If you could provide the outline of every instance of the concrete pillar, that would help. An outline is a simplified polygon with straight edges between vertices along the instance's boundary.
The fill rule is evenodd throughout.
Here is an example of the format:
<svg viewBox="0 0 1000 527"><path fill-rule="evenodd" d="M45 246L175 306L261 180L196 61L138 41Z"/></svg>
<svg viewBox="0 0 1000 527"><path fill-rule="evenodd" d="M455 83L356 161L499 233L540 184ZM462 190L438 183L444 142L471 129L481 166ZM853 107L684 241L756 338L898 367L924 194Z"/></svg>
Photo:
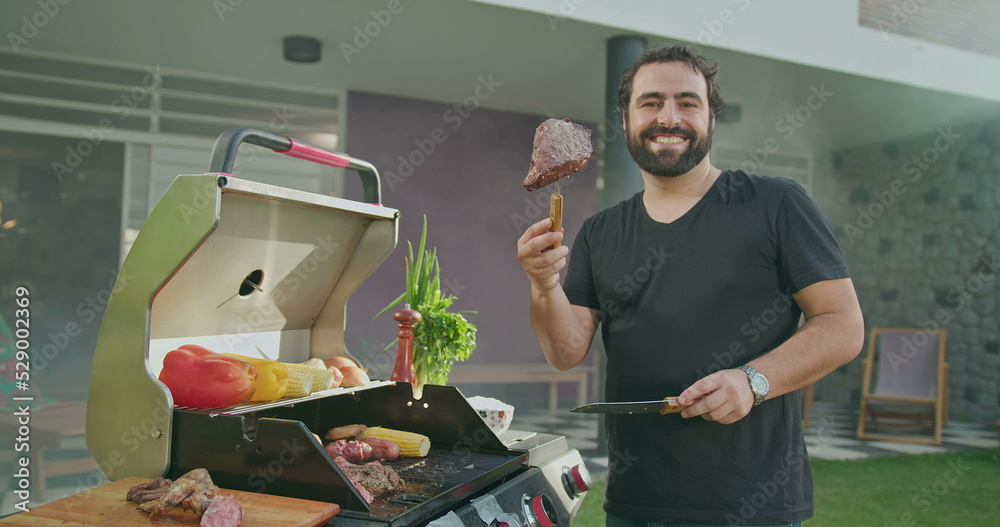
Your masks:
<svg viewBox="0 0 1000 527"><path fill-rule="evenodd" d="M622 124L622 117L617 108L617 96L622 73L646 48L646 39L636 36L621 36L608 39L606 53L605 114L602 137L604 148L601 175L604 187L599 192L599 204L602 209L613 205L630 197L641 189L643 185L639 170L628 152Z"/></svg>
<svg viewBox="0 0 1000 527"><path fill-rule="evenodd" d="M605 115L601 135L602 155L601 178L603 185L598 191L598 203L600 209L604 209L630 197L644 187L639 170L628 151L623 128L622 117L617 108L618 89L623 71L645 50L646 42L644 38L636 36L620 36L609 39L607 43L605 106ZM601 328L597 329L593 352L596 354L596 382L597 400L606 400L605 391L606 356L601 335ZM598 430L598 450L602 455L607 455L605 419L602 415Z"/></svg>

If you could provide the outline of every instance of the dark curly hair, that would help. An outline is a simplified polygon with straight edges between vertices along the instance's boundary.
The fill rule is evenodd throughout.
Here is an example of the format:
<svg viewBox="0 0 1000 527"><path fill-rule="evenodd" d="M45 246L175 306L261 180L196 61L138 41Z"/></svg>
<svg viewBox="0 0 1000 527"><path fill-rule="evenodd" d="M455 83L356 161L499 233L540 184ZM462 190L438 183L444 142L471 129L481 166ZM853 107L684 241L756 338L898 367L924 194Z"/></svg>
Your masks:
<svg viewBox="0 0 1000 527"><path fill-rule="evenodd" d="M628 119L628 109L632 93L632 88L635 74L640 67L646 64L678 61L689 64L695 70L703 75L707 84L707 92L710 115L713 119L722 110L725 104L720 92L718 81L718 65L716 61L704 58L687 45L676 44L671 46L661 46L647 50L643 53L623 72L618 94L618 108L626 120Z"/></svg>

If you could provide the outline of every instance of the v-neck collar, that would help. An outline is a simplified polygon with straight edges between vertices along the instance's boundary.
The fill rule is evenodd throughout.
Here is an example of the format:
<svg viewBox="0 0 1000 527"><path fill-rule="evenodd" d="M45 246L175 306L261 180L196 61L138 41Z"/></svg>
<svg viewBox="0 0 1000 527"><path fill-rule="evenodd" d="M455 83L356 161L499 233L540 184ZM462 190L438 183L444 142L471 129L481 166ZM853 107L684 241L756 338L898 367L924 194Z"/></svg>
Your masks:
<svg viewBox="0 0 1000 527"><path fill-rule="evenodd" d="M670 222L663 222L653 219L646 208L643 198L645 193L645 189L638 194L639 207L640 213L644 220L656 225L669 226L673 226L686 221L694 215L696 211L703 207L705 202L715 193L723 178L729 176L729 171L723 170L706 192L699 200L680 216Z"/></svg>

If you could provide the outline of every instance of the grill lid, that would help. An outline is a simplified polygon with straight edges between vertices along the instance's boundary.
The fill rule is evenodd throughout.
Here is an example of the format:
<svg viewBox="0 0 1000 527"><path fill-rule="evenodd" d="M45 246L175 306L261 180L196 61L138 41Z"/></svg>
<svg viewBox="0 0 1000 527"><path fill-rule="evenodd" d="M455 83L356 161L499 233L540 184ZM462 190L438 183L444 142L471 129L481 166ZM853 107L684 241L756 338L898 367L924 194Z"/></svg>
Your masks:
<svg viewBox="0 0 1000 527"><path fill-rule="evenodd" d="M173 404L168 389L156 379L165 353L184 343L200 344L214 350L256 356L256 346L270 358L294 361L348 354L343 344L346 300L396 246L398 210L381 207L378 172L367 162L265 132L233 129L222 134L215 146L211 167L214 173L178 176L147 218L122 266L106 308L95 351L88 397L86 444L104 472L112 481L127 476L156 477L168 471ZM361 174L368 204L238 179L230 175L237 147L244 141L322 164L350 168Z"/></svg>

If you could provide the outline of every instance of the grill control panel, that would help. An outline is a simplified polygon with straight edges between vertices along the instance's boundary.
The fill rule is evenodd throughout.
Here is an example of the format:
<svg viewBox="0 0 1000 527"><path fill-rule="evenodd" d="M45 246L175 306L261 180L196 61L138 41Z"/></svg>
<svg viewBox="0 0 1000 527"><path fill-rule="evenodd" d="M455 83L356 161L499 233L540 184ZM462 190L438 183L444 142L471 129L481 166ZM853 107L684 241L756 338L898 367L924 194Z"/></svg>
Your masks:
<svg viewBox="0 0 1000 527"><path fill-rule="evenodd" d="M582 504L584 495L574 498L570 498L563 486L560 478L564 464L568 466L574 457L582 464L582 457L574 450L542 467L533 467L495 488L490 490L488 494L494 497L503 513L514 515L522 527L545 527L569 525ZM465 526L484 526L484 521L471 503L455 510ZM491 520L488 525L497 527L510 520L504 518ZM507 524L512 527L513 523Z"/></svg>

